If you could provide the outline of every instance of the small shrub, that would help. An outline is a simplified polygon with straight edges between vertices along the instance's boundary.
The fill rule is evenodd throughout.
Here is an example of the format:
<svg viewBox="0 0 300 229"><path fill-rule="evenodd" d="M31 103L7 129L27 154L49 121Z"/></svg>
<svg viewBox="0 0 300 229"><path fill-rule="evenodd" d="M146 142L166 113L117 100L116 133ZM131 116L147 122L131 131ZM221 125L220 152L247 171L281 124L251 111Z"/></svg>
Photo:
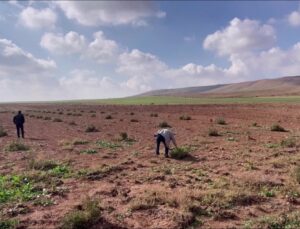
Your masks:
<svg viewBox="0 0 300 229"><path fill-rule="evenodd" d="M2 126L0 126L0 137L2 137L7 136L7 132L4 130Z"/></svg>
<svg viewBox="0 0 300 229"><path fill-rule="evenodd" d="M131 111L130 115L134 115L136 113L132 112Z"/></svg>
<svg viewBox="0 0 300 229"><path fill-rule="evenodd" d="M98 153L97 150L91 149L88 149L80 151L80 153L87 154L94 154Z"/></svg>
<svg viewBox="0 0 300 229"><path fill-rule="evenodd" d="M74 125L78 125L74 122L76 121L73 121L69 122L69 125L76 126Z"/></svg>
<svg viewBox="0 0 300 229"><path fill-rule="evenodd" d="M120 136L121 139L119 140L123 141L128 139L128 134L125 132L122 132L121 131Z"/></svg>
<svg viewBox="0 0 300 229"><path fill-rule="evenodd" d="M54 117L53 122L61 122L63 121L59 118L55 118Z"/></svg>
<svg viewBox="0 0 300 229"><path fill-rule="evenodd" d="M178 118L181 120L191 120L191 117L186 115L183 115Z"/></svg>
<svg viewBox="0 0 300 229"><path fill-rule="evenodd" d="M112 119L112 116L110 115L108 115L104 118L107 119Z"/></svg>
<svg viewBox="0 0 300 229"><path fill-rule="evenodd" d="M80 208L69 213L64 217L62 224L60 228L63 229L87 229L91 228L98 223L101 219L101 209L100 209L98 201L95 201L88 199Z"/></svg>
<svg viewBox="0 0 300 229"><path fill-rule="evenodd" d="M295 138L286 138L288 139L283 139L281 142L281 146L291 148L296 146L296 142Z"/></svg>
<svg viewBox="0 0 300 229"><path fill-rule="evenodd" d="M85 132L98 132L98 130L94 125L90 125L86 128Z"/></svg>
<svg viewBox="0 0 300 229"><path fill-rule="evenodd" d="M300 183L300 166L297 166L294 171L294 175L296 180L298 183L299 185Z"/></svg>
<svg viewBox="0 0 300 229"><path fill-rule="evenodd" d="M92 114L91 117L96 117L96 114Z"/></svg>
<svg viewBox="0 0 300 229"><path fill-rule="evenodd" d="M223 119L225 118L217 118L216 121L217 124L222 125L226 125L227 124L225 120Z"/></svg>
<svg viewBox="0 0 300 229"><path fill-rule="evenodd" d="M164 128L169 128L172 126L170 125L165 121L162 121L164 122L159 123L159 127Z"/></svg>
<svg viewBox="0 0 300 229"><path fill-rule="evenodd" d="M73 145L84 145L90 143L88 141L79 139L75 139L73 142Z"/></svg>
<svg viewBox="0 0 300 229"><path fill-rule="evenodd" d="M21 143L17 142L14 142L10 143L10 144L6 146L6 150L9 151L25 151L29 150L29 147Z"/></svg>
<svg viewBox="0 0 300 229"><path fill-rule="evenodd" d="M152 113L151 112L150 117L158 117L158 114L156 113Z"/></svg>
<svg viewBox="0 0 300 229"><path fill-rule="evenodd" d="M287 132L286 131L283 127L278 124L273 124L271 127L271 131L283 132Z"/></svg>
<svg viewBox="0 0 300 229"><path fill-rule="evenodd" d="M172 158L177 159L182 159L188 156L191 149L189 148L191 147L178 147L176 148L172 150L171 149L170 155Z"/></svg>
<svg viewBox="0 0 300 229"><path fill-rule="evenodd" d="M53 169L58 166L57 162L50 160L40 160L42 161L31 160L29 164L29 166L31 169L47 171Z"/></svg>
<svg viewBox="0 0 300 229"><path fill-rule="evenodd" d="M131 119L130 122L140 122L136 119Z"/></svg>
<svg viewBox="0 0 300 229"><path fill-rule="evenodd" d="M258 125L255 121L254 123L252 123L253 128L254 127L258 127Z"/></svg>
<svg viewBox="0 0 300 229"><path fill-rule="evenodd" d="M220 136L220 135L216 129L209 129L208 135L211 136Z"/></svg>
<svg viewBox="0 0 300 229"><path fill-rule="evenodd" d="M45 118L44 116L44 120L51 120L51 117L46 116Z"/></svg>

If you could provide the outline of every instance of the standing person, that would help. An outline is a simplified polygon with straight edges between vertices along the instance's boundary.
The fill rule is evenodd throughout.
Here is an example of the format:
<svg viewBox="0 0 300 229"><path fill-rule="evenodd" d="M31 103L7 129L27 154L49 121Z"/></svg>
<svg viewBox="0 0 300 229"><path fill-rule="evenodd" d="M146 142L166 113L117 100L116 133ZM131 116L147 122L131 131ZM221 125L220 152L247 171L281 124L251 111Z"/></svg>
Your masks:
<svg viewBox="0 0 300 229"><path fill-rule="evenodd" d="M169 157L169 155L170 141L172 141L176 148L177 146L176 141L174 136L175 134L169 129L160 129L155 136L156 138L157 147L156 150L156 154L159 155L160 142L161 143L162 141L165 147L165 157Z"/></svg>
<svg viewBox="0 0 300 229"><path fill-rule="evenodd" d="M18 114L14 116L13 121L16 126L17 131L17 135L19 139L20 137L20 129L21 131L22 138L24 138L24 126L23 126L25 122L25 120L24 116L21 111L18 111Z"/></svg>

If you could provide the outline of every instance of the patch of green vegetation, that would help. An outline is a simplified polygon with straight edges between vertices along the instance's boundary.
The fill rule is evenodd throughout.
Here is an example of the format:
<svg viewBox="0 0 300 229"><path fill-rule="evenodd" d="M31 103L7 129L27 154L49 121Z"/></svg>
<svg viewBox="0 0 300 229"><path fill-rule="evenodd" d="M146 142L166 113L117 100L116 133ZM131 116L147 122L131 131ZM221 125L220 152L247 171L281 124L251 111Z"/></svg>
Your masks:
<svg viewBox="0 0 300 229"><path fill-rule="evenodd" d="M68 166L66 165L57 165L57 166L50 170L49 171L50 175L58 177L66 177L70 174L70 170Z"/></svg>
<svg viewBox="0 0 300 229"><path fill-rule="evenodd" d="M68 213L64 218L62 222L60 229L87 229L91 228L97 224L101 219L101 210L99 204L99 202L95 200L88 199L81 205L80 209L74 210Z"/></svg>
<svg viewBox="0 0 300 229"><path fill-rule="evenodd" d="M136 119L131 119L130 122L140 122Z"/></svg>
<svg viewBox="0 0 300 229"><path fill-rule="evenodd" d="M17 142L15 141L6 146L5 150L8 151L12 152L15 151L25 151L29 150L29 146L26 145L20 142Z"/></svg>
<svg viewBox="0 0 300 229"><path fill-rule="evenodd" d="M43 120L51 120L51 117L47 116L43 118L45 119Z"/></svg>
<svg viewBox="0 0 300 229"><path fill-rule="evenodd" d="M276 143L269 143L265 145L266 147L271 149L278 148L280 145Z"/></svg>
<svg viewBox="0 0 300 229"><path fill-rule="evenodd" d="M43 196L40 196L34 200L33 203L36 206L41 206L45 207L54 205L54 201L51 198Z"/></svg>
<svg viewBox="0 0 300 229"><path fill-rule="evenodd" d="M7 135L7 133L1 125L0 127L0 137L8 136Z"/></svg>
<svg viewBox="0 0 300 229"><path fill-rule="evenodd" d="M158 114L156 113L152 113L151 112L150 117L158 117Z"/></svg>
<svg viewBox="0 0 300 229"><path fill-rule="evenodd" d="M262 187L261 188L260 195L266 197L275 197L276 193L274 189L275 188L270 188L266 186Z"/></svg>
<svg viewBox="0 0 300 229"><path fill-rule="evenodd" d="M94 154L98 153L97 150L93 149L84 149L86 150L81 150L80 153L85 154Z"/></svg>
<svg viewBox="0 0 300 229"><path fill-rule="evenodd" d="M295 103L299 103L300 99L300 96L283 96L261 97L247 97L225 98L193 98L170 96L151 96L147 97L140 97L120 98L112 99L90 100L62 101L62 103L71 103L69 102L77 103L81 103L104 104L108 104L131 105L150 105L183 104L250 104L273 103L285 103L283 104L289 103L293 104Z"/></svg>
<svg viewBox="0 0 300 229"><path fill-rule="evenodd" d="M179 160L184 158L188 156L189 156L189 151L190 153L191 149L190 147L177 147L173 149L172 149L170 153L170 156L175 159L179 159Z"/></svg>
<svg viewBox="0 0 300 229"><path fill-rule="evenodd" d="M19 224L19 221L15 219L0 219L0 229L16 229Z"/></svg>
<svg viewBox="0 0 300 229"><path fill-rule="evenodd" d="M100 148L104 148L115 149L122 147L122 145L117 143L110 142L102 140L98 140L96 143L96 145L100 147Z"/></svg>
<svg viewBox="0 0 300 229"><path fill-rule="evenodd" d="M40 194L41 194L41 191L34 188L33 184L27 177L16 175L9 175L5 176L0 176L0 203L5 203L11 201L28 201L33 199Z"/></svg>
<svg viewBox="0 0 300 229"><path fill-rule="evenodd" d="M170 125L165 121L162 122L158 124L160 125L157 125L161 128L171 128L171 125Z"/></svg>
<svg viewBox="0 0 300 229"><path fill-rule="evenodd" d="M41 160L39 161L35 160L31 160L29 164L29 166L30 168L35 170L46 171L50 176L59 177L66 177L71 173L69 168L68 165L60 164L58 162L50 160Z"/></svg>
<svg viewBox="0 0 300 229"><path fill-rule="evenodd" d="M293 229L300 228L300 212L296 211L288 214L285 213L281 215L277 216L265 216L258 219L245 222L244 227L246 229L255 228L259 228L278 229Z"/></svg>
<svg viewBox="0 0 300 229"><path fill-rule="evenodd" d="M280 132L286 132L286 131L283 127L278 124L273 124L271 127L271 131Z"/></svg>
<svg viewBox="0 0 300 229"><path fill-rule="evenodd" d="M281 146L284 147L286 147L291 148L296 146L296 139L291 137L289 138L283 139L281 142Z"/></svg>

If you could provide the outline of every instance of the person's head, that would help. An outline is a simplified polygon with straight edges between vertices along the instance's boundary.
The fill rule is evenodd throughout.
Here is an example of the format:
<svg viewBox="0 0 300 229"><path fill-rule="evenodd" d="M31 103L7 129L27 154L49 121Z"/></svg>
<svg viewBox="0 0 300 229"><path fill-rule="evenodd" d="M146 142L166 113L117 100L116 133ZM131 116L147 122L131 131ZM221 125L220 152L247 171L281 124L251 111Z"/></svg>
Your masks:
<svg viewBox="0 0 300 229"><path fill-rule="evenodd" d="M19 110L18 113L19 114L23 113Z"/></svg>

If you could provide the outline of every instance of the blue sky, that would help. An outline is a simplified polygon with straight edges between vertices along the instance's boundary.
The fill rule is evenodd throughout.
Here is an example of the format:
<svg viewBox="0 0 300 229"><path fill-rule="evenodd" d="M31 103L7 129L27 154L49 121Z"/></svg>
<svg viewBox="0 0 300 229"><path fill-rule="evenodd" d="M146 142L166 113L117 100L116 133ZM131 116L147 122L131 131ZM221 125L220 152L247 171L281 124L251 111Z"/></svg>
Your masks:
<svg viewBox="0 0 300 229"><path fill-rule="evenodd" d="M299 2L295 1L143 1L112 1L50 1L46 2L36 1L1 1L0 9L0 102L9 101L74 99L119 97L132 95L155 89L220 84L286 76L300 74L300 19Z"/></svg>

